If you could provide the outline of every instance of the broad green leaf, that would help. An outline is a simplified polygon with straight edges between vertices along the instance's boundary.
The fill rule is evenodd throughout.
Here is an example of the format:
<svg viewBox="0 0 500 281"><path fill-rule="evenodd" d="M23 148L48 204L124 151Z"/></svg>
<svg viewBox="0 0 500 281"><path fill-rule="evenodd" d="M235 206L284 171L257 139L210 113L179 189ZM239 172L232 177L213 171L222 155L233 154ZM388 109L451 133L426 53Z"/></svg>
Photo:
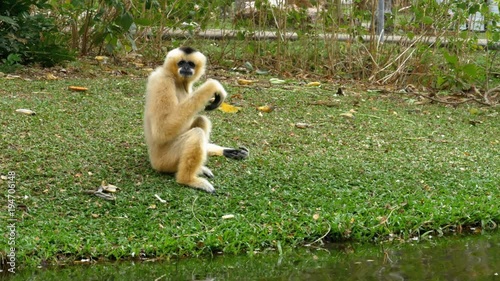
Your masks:
<svg viewBox="0 0 500 281"><path fill-rule="evenodd" d="M467 64L463 66L463 72L467 74L468 75L473 77L477 75L477 66L474 64Z"/></svg>
<svg viewBox="0 0 500 281"><path fill-rule="evenodd" d="M429 25L433 23L434 21L434 19L432 17L428 16L424 16L422 19L422 23L427 24L425 25Z"/></svg>
<svg viewBox="0 0 500 281"><path fill-rule="evenodd" d="M453 65L456 65L458 62L458 57L456 55L452 55L445 51L443 53L445 60L449 63Z"/></svg>
<svg viewBox="0 0 500 281"><path fill-rule="evenodd" d="M144 18L138 18L133 21L138 25L143 26L149 26L153 23L152 22L150 19Z"/></svg>
<svg viewBox="0 0 500 281"><path fill-rule="evenodd" d="M439 89L446 81L446 78L445 78L441 76L439 76L438 78L437 76L436 85Z"/></svg>
<svg viewBox="0 0 500 281"><path fill-rule="evenodd" d="M123 30L128 31L134 21L132 15L131 17L130 13L125 13L123 14L117 18L116 23L119 27L120 26Z"/></svg>

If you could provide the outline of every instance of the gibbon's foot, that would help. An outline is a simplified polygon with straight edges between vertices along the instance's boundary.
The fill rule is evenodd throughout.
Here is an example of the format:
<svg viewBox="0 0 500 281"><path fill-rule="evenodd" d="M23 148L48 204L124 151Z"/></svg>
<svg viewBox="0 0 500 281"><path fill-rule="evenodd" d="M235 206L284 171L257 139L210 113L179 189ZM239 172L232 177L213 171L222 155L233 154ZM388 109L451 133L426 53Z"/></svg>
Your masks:
<svg viewBox="0 0 500 281"><path fill-rule="evenodd" d="M191 187L194 188L203 190L209 193L214 193L215 189L212 184L207 181L208 180L201 178L197 177L192 179L186 180L180 179L182 178L177 178L177 182Z"/></svg>
<svg viewBox="0 0 500 281"><path fill-rule="evenodd" d="M223 155L228 158L238 160L242 160L248 157L249 153L249 150L245 147L240 147L237 149L224 149L223 151Z"/></svg>
<svg viewBox="0 0 500 281"><path fill-rule="evenodd" d="M214 176L214 174L212 172L208 167L204 166L203 166L201 171L202 172L200 173L208 178L213 178Z"/></svg>

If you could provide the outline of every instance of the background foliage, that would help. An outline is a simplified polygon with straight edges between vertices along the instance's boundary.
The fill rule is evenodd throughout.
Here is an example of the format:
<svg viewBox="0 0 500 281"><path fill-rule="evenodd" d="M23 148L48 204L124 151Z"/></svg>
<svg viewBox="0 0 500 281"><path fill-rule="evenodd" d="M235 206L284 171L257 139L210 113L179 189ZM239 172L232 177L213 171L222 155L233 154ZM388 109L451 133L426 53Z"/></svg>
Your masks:
<svg viewBox="0 0 500 281"><path fill-rule="evenodd" d="M490 4L484 1L449 1L440 4L433 0L394 0L386 14L386 39L392 40L389 34L402 36L394 40L397 44L381 43L375 33L377 1L289 1L283 6L273 6L262 0L256 0L251 8L242 1L220 0L202 1L74 0L9 0L1 2L0 28L0 57L5 67L19 63L37 63L48 66L73 58L73 54L88 55L105 54L117 57L130 52L139 53L152 61L160 61L167 50L180 45L197 43L206 30L216 29L220 33L232 35L221 37L215 48L203 47L204 51L233 67L236 63L248 61L257 68L273 71L282 75L316 75L327 78L360 79L376 84L417 85L429 89L460 91L478 87L487 90L498 84L500 69L497 58L500 36L499 15L491 12ZM481 32L471 30L476 16L482 16L486 29ZM270 31L273 38L261 37L264 31ZM485 40L485 44L479 44L479 39Z"/></svg>
<svg viewBox="0 0 500 281"><path fill-rule="evenodd" d="M74 58L72 52L65 44L65 34L60 32L56 26L54 18L45 14L51 7L46 0L5 0L0 2L0 60L6 65L5 68L9 69L20 63L26 64L33 63L38 63L44 66L52 66L66 60L70 60Z"/></svg>

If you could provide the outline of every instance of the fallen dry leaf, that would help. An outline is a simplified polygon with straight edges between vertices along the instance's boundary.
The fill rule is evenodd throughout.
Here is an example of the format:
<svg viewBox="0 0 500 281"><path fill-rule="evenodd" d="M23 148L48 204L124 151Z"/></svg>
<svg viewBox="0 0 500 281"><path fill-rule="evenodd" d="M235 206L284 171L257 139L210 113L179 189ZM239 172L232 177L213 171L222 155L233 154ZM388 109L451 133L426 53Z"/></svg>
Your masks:
<svg viewBox="0 0 500 281"><path fill-rule="evenodd" d="M353 113L349 112L343 112L345 113L341 113L340 116L348 118L354 118L354 117Z"/></svg>
<svg viewBox="0 0 500 281"><path fill-rule="evenodd" d="M303 129L310 127L311 127L311 125L306 123L299 122L295 124L295 127Z"/></svg>
<svg viewBox="0 0 500 281"><path fill-rule="evenodd" d="M86 91L89 89L85 87L75 86L69 86L68 89L72 91L80 91L78 92Z"/></svg>
<svg viewBox="0 0 500 281"><path fill-rule="evenodd" d="M37 114L33 111L28 109L18 109L14 112L23 114L28 115L33 115Z"/></svg>
<svg viewBox="0 0 500 281"><path fill-rule="evenodd" d="M305 85L307 87L317 87L321 85L321 83L316 81L315 82L311 82Z"/></svg>
<svg viewBox="0 0 500 281"><path fill-rule="evenodd" d="M353 109L352 109L347 112L341 113L340 116L348 118L354 118L354 113L355 113L357 112Z"/></svg>
<svg viewBox="0 0 500 281"><path fill-rule="evenodd" d="M21 76L17 75L13 75L9 74L4 78L9 80L16 79L21 79Z"/></svg>
<svg viewBox="0 0 500 281"><path fill-rule="evenodd" d="M237 82L240 85L249 85L253 84L259 80L252 80L242 79L238 79Z"/></svg>
<svg viewBox="0 0 500 281"><path fill-rule="evenodd" d="M226 113L235 113L242 109L240 108L242 107L237 107L223 102L219 108L218 109Z"/></svg>
<svg viewBox="0 0 500 281"><path fill-rule="evenodd" d="M281 79L275 78L270 78L269 80L271 84L281 84L286 83L286 81Z"/></svg>
<svg viewBox="0 0 500 281"><path fill-rule="evenodd" d="M264 105L266 106L260 106L256 108L259 110L259 111L269 113L273 111L274 109L274 107L269 105Z"/></svg>
<svg viewBox="0 0 500 281"><path fill-rule="evenodd" d="M96 56L95 59L99 62L105 62L103 63L107 62L108 58L109 57L103 56Z"/></svg>
<svg viewBox="0 0 500 281"><path fill-rule="evenodd" d="M119 188L116 186L110 184L102 186L103 191L105 192L112 193L116 193Z"/></svg>
<svg viewBox="0 0 500 281"><path fill-rule="evenodd" d="M56 80L59 78L54 75L55 74L49 73L47 73L46 75L46 79L49 80Z"/></svg>

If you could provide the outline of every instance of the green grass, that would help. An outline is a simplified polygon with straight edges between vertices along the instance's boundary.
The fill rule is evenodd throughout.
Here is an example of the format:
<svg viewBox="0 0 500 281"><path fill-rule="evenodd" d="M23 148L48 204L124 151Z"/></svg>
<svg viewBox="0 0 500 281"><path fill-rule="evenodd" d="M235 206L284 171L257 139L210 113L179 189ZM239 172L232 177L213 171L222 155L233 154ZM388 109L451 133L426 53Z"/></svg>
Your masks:
<svg viewBox="0 0 500 281"><path fill-rule="evenodd" d="M212 181L218 191L215 196L176 184L172 176L156 173L149 166L142 130L142 117L145 83L145 77L111 77L104 75L93 79L38 80L2 79L0 110L2 133L1 173L5 177L10 170L16 172L16 253L18 267L33 267L41 262L62 263L76 258L119 259L136 258L142 252L148 256L168 258L207 255L220 252L231 254L250 253L280 246L288 249L318 240L335 241L350 239L365 242L397 238L408 239L432 230L437 234L471 225L485 230L500 223L500 157L500 131L498 110L470 104L452 108L441 105L416 105L411 97L362 92L355 95L335 97L336 86L324 83L322 88L309 88L292 81L284 85L268 85L266 77L258 77L263 83L248 87L238 87L232 77L222 81L232 95L228 102L241 106L242 110L234 115L218 111L207 113L214 123L213 142L228 146L246 145L251 151L251 157L243 162L211 157L208 164L216 176ZM83 190L97 188L102 180L120 187L116 201L112 202L84 194ZM0 228L5 229L9 214L7 208L7 181L4 177L1 183ZM254 107L272 103L276 108L272 113L260 113ZM87 86L89 91L81 93L66 90L69 85ZM14 112L19 108L29 108L37 113L34 117ZM7 252L7 234L3 234L0 246L3 258ZM339 116L350 109L355 109L354 118ZM299 121L311 126L302 130L293 125ZM335 106L314 105L319 101L327 101ZM225 214L234 214L234 219L221 219ZM165 204L158 201L155 194L166 200Z"/></svg>

